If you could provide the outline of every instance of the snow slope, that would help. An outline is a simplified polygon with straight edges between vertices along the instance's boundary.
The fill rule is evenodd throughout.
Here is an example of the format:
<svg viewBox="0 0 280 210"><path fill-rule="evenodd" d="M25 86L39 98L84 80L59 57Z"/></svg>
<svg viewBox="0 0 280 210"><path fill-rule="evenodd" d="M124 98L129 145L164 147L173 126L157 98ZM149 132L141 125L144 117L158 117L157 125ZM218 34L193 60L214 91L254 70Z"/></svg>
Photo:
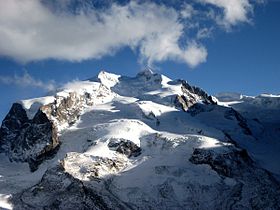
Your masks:
<svg viewBox="0 0 280 210"><path fill-rule="evenodd" d="M220 105L233 108L243 115L247 119L251 125L251 128L256 135L256 141L250 142L240 142L241 145L249 150L251 154L260 165L264 168L274 173L279 180L280 178L280 169L279 165L278 160L280 160L280 116L280 95L264 94L257 96L247 96L235 93L234 94L228 93L221 93L216 96L219 100Z"/></svg>
<svg viewBox="0 0 280 210"><path fill-rule="evenodd" d="M198 94L183 91L181 81L173 81L165 76L147 71L142 72L133 78L125 77L108 73L103 71L96 77L88 81L77 81L66 85L55 96L66 97L73 91L79 94L91 93L92 105L83 106L79 119L72 125L65 124L60 126L59 133L60 147L55 156L44 161L34 173L30 172L27 163L11 163L2 153L0 160L0 208L9 209L42 209L46 207L50 208L67 209L77 207L73 200L83 199L88 196L87 191L95 191L89 197L95 197L94 208L101 209L111 208L118 209L251 209L257 208L278 209L278 200L270 199L279 195L279 185L271 174L261 168L269 169L276 177L280 178L280 168L275 160L280 160L280 152L279 141L275 139L275 144L269 140L265 140L268 134L261 134L264 125L260 125L248 114L245 119L229 108L244 103L237 100L241 103L219 102L220 106L213 104L206 104L203 97ZM51 103L53 97L34 99L21 102L31 119L40 105ZM195 100L195 104L189 107L187 112L175 103L177 96L185 96ZM75 194L68 192L70 186L78 180L86 191L82 198ZM88 200L83 200L79 207L88 208L87 204ZM267 149L269 154L260 153L261 146ZM61 174L68 174L64 181L60 181ZM101 86L105 86L104 91L99 92ZM62 190L56 194L52 189ZM239 109L245 114L245 107ZM249 155L242 148L248 149ZM260 189L264 190L266 194L262 194ZM253 133L248 136L248 130ZM273 98L268 95L262 97ZM265 180L261 184L260 179Z"/></svg>

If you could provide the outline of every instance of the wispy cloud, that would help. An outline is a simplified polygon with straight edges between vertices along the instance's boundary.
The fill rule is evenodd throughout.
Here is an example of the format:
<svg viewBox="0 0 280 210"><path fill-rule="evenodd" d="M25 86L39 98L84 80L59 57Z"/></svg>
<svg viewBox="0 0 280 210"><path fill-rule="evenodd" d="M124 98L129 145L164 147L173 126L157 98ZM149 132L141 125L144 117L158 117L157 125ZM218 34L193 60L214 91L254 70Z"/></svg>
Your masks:
<svg viewBox="0 0 280 210"><path fill-rule="evenodd" d="M191 4L184 4L181 9L175 9L161 4L157 4L150 1L143 3L136 1L131 1L124 5L113 3L106 9L98 10L92 7L86 9L81 9L77 12L73 13L62 9L58 12L51 9L39 0L0 0L0 55L10 57L21 62L26 62L47 59L54 59L74 61L80 61L88 59L96 59L101 58L105 55L112 55L123 47L129 47L139 54L139 60L144 63L151 65L156 62L160 62L168 60L172 60L186 63L192 68L206 61L207 57L207 48L201 43L201 39L208 38L211 27L207 28L200 28L199 23L200 19L195 18L202 13L194 8ZM211 5L223 9L223 17L213 12L213 17L228 28L239 23L248 21L248 13L251 9L251 4L246 0L199 0L192 4ZM185 33L192 28L197 28L197 36L191 37ZM61 6L62 8L66 7L70 0L63 0Z"/></svg>
<svg viewBox="0 0 280 210"><path fill-rule="evenodd" d="M43 82L43 81L33 78L31 75L26 72L25 71L23 75L19 75L15 74L14 76L1 76L0 74L0 83L8 85L14 85L24 87L33 87L42 89L47 91L51 91L55 90L56 86L54 81Z"/></svg>
<svg viewBox="0 0 280 210"><path fill-rule="evenodd" d="M248 14L252 12L252 6L249 1L250 0L202 0L200 1L204 2L208 4L211 4L222 9L223 10L223 14L222 16L218 15L216 17L217 23L224 26L229 30L232 26L237 24L241 22L249 22L249 19Z"/></svg>

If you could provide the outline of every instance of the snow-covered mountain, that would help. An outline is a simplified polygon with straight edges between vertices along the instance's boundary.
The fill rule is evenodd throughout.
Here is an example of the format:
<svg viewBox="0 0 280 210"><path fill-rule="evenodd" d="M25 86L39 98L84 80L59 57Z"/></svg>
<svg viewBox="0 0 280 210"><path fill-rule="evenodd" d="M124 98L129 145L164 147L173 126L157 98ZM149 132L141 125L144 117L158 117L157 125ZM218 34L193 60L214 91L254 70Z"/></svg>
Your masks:
<svg viewBox="0 0 280 210"><path fill-rule="evenodd" d="M77 81L69 83L57 91L56 95L22 101L14 103L2 124L0 131L0 208L12 209L280 209L280 131L280 97L269 95L251 97L234 94L219 94L215 99L200 88L192 86L183 80L172 80L164 76L147 70L132 78L113 74L102 71L95 77L86 81Z"/></svg>

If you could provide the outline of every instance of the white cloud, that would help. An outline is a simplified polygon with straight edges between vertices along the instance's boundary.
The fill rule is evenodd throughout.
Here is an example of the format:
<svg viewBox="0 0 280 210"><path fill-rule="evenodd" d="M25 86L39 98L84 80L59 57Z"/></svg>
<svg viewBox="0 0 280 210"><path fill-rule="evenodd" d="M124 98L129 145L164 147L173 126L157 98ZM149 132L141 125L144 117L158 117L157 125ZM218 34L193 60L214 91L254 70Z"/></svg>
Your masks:
<svg viewBox="0 0 280 210"><path fill-rule="evenodd" d="M223 9L224 16L221 19L220 16L217 20L220 24L224 25L227 29L234 25L241 22L249 22L248 15L252 10L252 6L249 1L250 0L200 0L203 2L214 5L218 7Z"/></svg>
<svg viewBox="0 0 280 210"><path fill-rule="evenodd" d="M185 55L192 56L191 52L179 47L178 43L181 36L183 36L183 26L178 20L178 14L174 9L152 3L139 4L134 2L131 2L124 6L113 4L111 8L102 12L94 10L85 13L73 14L64 12L59 14L51 11L37 0L0 0L0 55L11 57L22 62L26 62L51 58L74 61L80 61L93 58L100 58L105 55L109 54L113 54L121 47L128 46L134 49L139 49L141 60L151 63L158 61L160 62L168 59L173 60L180 60L185 62L191 66L197 65L205 60L204 56L199 56L202 60L195 59L196 62L188 62L193 60ZM197 50L194 56L197 56Z"/></svg>
<svg viewBox="0 0 280 210"><path fill-rule="evenodd" d="M183 19L184 18L188 18L186 19L191 18L192 18L193 14L196 13L196 12L193 7L192 5L188 4L184 4L182 10L181 9L180 13Z"/></svg>
<svg viewBox="0 0 280 210"><path fill-rule="evenodd" d="M49 91L55 90L55 86L54 81L44 82L40 80L37 80L35 79L26 72L21 76L15 74L14 76L1 76L0 74L0 83L8 85L14 85L24 87L33 87L38 88Z"/></svg>
<svg viewBox="0 0 280 210"><path fill-rule="evenodd" d="M207 55L207 49L200 43L202 39L208 38L212 31L212 26L208 27L200 27L201 16L206 14L197 10L190 4L184 4L180 10L150 2L142 3L137 3L138 1L131 1L125 5L121 5L114 3L106 9L97 10L87 4L90 1L79 1L86 5L74 13L64 10L72 0L64 0L60 1L58 8L54 11L40 0L0 0L0 56L4 56L12 58L23 63L37 60L52 59L65 60L77 62L89 59L97 59L101 58L105 55L112 55L117 52L120 48L129 47L139 54L139 60L144 63L150 65L168 60L172 60L187 63L190 67L194 67L206 61ZM192 4L213 5L223 9L224 15L219 19L219 23L222 24L228 28L240 22L247 22L249 13L251 6L248 0L199 0ZM188 30L197 30L194 37L189 37ZM217 17L216 11L212 11L212 16ZM210 19L206 17L203 19Z"/></svg>
<svg viewBox="0 0 280 210"><path fill-rule="evenodd" d="M213 28L209 27L211 28L205 28L207 27L198 29L196 36L197 40L208 38L209 38L211 37Z"/></svg>
<svg viewBox="0 0 280 210"><path fill-rule="evenodd" d="M191 67L194 67L198 65L199 63L204 62L206 61L207 55L207 51L205 47L204 46L200 46L195 43L193 43L189 45L184 53L184 57L182 59L188 60L187 61Z"/></svg>

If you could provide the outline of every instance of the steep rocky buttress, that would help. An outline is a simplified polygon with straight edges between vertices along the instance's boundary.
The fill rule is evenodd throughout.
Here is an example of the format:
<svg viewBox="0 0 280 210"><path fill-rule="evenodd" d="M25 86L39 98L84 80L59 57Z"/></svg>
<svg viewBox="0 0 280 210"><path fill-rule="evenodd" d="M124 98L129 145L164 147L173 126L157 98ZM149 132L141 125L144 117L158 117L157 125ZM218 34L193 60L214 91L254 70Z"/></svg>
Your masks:
<svg viewBox="0 0 280 210"><path fill-rule="evenodd" d="M70 92L63 95L58 94L54 97L53 102L40 106L33 118L29 119L27 115L27 111L21 103L14 103L11 108L8 114L3 121L0 130L0 151L6 153L11 161L27 162L29 164L31 171L35 171L38 167L45 159L50 158L56 153L59 148L60 143L59 138L59 131L64 128L73 124L78 120L82 112L86 106L93 106L93 98L90 92L86 92L80 95L76 92ZM109 91L106 87L100 86L98 91Z"/></svg>
<svg viewBox="0 0 280 210"><path fill-rule="evenodd" d="M54 95L35 99L25 100L13 104L0 129L0 186L0 202L4 195L7 202L15 209L135 209L200 209L204 210L215 209L219 210L236 209L255 209L280 210L280 187L277 174L265 168L264 163L275 163L274 156L270 156L269 151L277 151L277 140L268 142L261 124L226 104L222 104L216 98L209 95L199 87L192 86L182 80L172 80L162 75L147 71L139 73L136 77L127 77L100 71L98 76L86 81L75 81L66 85ZM26 165L21 163L28 163L31 173ZM269 147L269 143L275 143ZM20 170L14 170L18 166Z"/></svg>
<svg viewBox="0 0 280 210"><path fill-rule="evenodd" d="M27 114L28 110L24 107L22 103L14 103L9 112L3 121L0 130L0 152L6 153L11 161L28 162L31 170L31 171L35 171L38 167L45 159L50 158L56 153L59 148L60 143L59 138L59 131L75 123L79 118L85 107L93 106L96 98L105 98L111 95L110 87L117 83L105 72L101 72L96 79L96 80L101 82L97 89L93 88L88 91L73 92L69 91L65 94L56 94L51 103L44 104L39 107L35 115L31 119ZM185 111L199 101L201 101L206 104L216 104L215 100L200 88L189 85L185 80L178 80L181 85L181 91L175 95L175 106L177 106ZM145 80L147 86L152 85L157 85L162 82L161 75L152 73L151 71L138 73L137 77L141 80Z"/></svg>

